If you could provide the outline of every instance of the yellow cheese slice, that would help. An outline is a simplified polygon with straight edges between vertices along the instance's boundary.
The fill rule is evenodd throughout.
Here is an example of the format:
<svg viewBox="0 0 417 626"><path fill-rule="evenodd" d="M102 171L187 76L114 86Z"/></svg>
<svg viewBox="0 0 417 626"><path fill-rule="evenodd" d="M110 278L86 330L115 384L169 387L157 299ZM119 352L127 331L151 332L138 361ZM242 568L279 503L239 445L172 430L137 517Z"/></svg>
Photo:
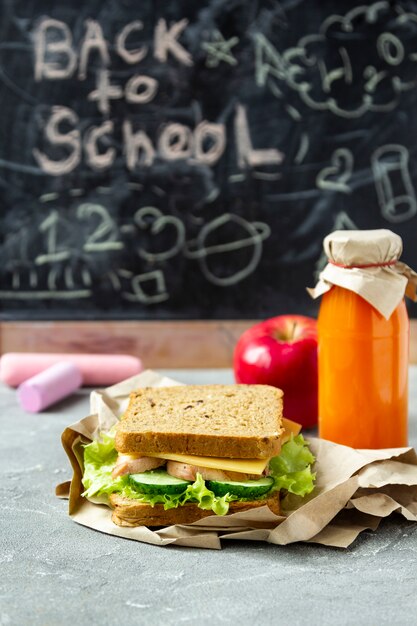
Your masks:
<svg viewBox="0 0 417 626"><path fill-rule="evenodd" d="M255 474L262 474L270 459L238 459L215 457L196 456L184 454L164 453L159 455L154 453L146 456L159 457L191 465L224 470L242 473Z"/></svg>
<svg viewBox="0 0 417 626"><path fill-rule="evenodd" d="M296 436L300 433L301 429L301 425L291 420L284 418L283 417L283 422L284 432L282 436L282 443L284 443L290 439L292 433L295 437Z"/></svg>

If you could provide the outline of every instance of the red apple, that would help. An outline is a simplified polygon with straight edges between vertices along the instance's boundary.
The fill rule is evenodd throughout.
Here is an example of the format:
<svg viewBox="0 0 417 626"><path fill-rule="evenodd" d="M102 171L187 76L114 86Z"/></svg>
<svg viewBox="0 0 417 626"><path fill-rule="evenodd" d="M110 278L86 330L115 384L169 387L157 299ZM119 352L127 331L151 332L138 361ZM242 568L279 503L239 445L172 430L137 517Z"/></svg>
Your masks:
<svg viewBox="0 0 417 626"><path fill-rule="evenodd" d="M236 346L234 356L234 370L236 383L267 384L281 388L284 392L284 416L299 423L305 427L312 427L317 424L318 414L317 332L316 319L298 315L281 315L256 324L243 333Z"/></svg>

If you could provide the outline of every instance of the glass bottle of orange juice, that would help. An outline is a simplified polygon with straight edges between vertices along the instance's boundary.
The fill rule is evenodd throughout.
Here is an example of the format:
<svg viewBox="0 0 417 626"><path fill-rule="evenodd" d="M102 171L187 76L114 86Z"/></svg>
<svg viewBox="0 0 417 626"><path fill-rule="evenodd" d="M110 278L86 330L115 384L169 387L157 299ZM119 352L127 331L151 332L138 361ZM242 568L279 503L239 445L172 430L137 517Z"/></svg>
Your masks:
<svg viewBox="0 0 417 626"><path fill-rule="evenodd" d="M337 231L325 237L324 247L329 263L320 275L320 279L313 292L314 297L323 295L318 319L319 379L319 437L356 448L389 448L407 446L408 381L409 322L404 297L405 292L415 300L417 276L409 267L398 261L402 248L401 238L389 230Z"/></svg>

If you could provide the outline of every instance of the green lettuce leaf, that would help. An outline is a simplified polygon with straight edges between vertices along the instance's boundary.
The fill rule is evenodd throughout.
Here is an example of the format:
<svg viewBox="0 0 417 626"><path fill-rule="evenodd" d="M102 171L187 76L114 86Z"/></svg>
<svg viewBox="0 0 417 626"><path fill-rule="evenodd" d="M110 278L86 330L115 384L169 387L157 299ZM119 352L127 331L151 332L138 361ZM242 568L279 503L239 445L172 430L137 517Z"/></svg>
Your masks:
<svg viewBox="0 0 417 626"><path fill-rule="evenodd" d="M274 479L274 485L273 490L284 489L294 494L303 496L313 491L315 475L311 470L311 466L314 462L315 458L309 449L308 444L301 434L291 438L291 439L283 445L279 455L271 459L269 464L270 474Z"/></svg>
<svg viewBox="0 0 417 626"><path fill-rule="evenodd" d="M211 510L218 515L226 515L229 508L229 502L239 499L235 496L228 494L222 497L215 496L215 495L212 491L208 489L203 478L202 478L201 474L197 474L196 480L193 484L188 486L185 493L188 500L197 503L199 507L204 510Z"/></svg>
<svg viewBox="0 0 417 626"><path fill-rule="evenodd" d="M85 488L83 496L88 498L93 497L98 497L115 492L120 491L123 482L120 479L112 480L111 473L116 463L118 454L114 446L114 433L110 432L106 434L102 433L99 440L92 441L91 443L84 446L84 472L82 481Z"/></svg>

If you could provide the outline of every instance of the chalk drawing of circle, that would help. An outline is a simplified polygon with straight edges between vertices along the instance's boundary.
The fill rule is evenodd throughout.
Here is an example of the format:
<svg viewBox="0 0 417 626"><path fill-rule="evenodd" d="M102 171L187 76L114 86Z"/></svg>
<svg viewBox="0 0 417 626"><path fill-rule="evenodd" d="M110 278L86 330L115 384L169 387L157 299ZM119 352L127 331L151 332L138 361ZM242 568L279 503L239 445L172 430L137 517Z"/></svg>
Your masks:
<svg viewBox="0 0 417 626"><path fill-rule="evenodd" d="M244 279L252 273L256 268L261 258L263 245L261 244L270 234L270 228L267 224L260 222L255 222L251 223L237 215L226 213L205 225L201 230L196 241L196 250L188 255L198 260L202 271L207 280L213 284L224 287L236 284ZM244 268L227 277L221 277L217 276L209 269L207 260L211 255L226 253L243 249L253 246L251 258ZM205 243L209 234L224 225L230 223L235 223L247 232L247 237L230 242L206 247Z"/></svg>

